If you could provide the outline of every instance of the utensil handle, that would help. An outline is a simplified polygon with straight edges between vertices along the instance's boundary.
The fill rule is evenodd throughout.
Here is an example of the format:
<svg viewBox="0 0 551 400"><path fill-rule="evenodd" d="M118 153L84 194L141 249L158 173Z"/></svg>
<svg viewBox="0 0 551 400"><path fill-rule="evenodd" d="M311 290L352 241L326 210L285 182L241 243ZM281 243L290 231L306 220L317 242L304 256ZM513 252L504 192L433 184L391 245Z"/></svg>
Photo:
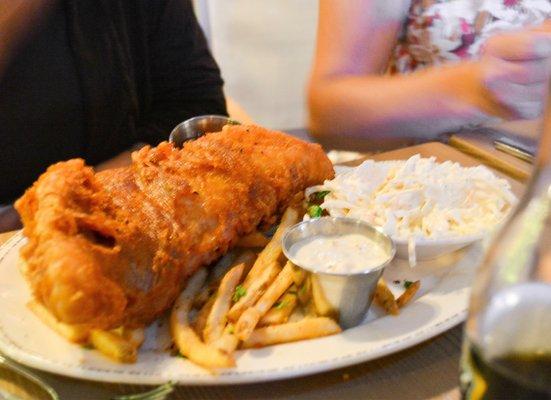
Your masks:
<svg viewBox="0 0 551 400"><path fill-rule="evenodd" d="M505 153L513 156L527 162L532 163L534 162L534 156L531 154L519 148L503 142L498 140L497 139L494 143L495 149L501 151Z"/></svg>

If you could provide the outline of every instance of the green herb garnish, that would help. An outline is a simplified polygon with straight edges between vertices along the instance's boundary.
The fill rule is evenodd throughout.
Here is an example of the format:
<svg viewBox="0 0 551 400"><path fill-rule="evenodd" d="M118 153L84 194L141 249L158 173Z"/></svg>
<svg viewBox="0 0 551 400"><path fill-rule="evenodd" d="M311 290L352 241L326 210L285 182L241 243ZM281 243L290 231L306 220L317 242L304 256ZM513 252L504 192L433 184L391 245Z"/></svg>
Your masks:
<svg viewBox="0 0 551 400"><path fill-rule="evenodd" d="M276 303L274 307L277 310L281 309L287 306L288 305L288 301L284 300L281 301Z"/></svg>
<svg viewBox="0 0 551 400"><path fill-rule="evenodd" d="M309 207L307 211L309 216L313 218L318 218L322 216L323 210L319 205L313 205Z"/></svg>
<svg viewBox="0 0 551 400"><path fill-rule="evenodd" d="M324 202L324 198L331 192L327 190L325 191L321 191L312 193L308 198L308 206L316 205L320 205Z"/></svg>
<svg viewBox="0 0 551 400"><path fill-rule="evenodd" d="M324 198L331 192L328 190L324 191L322 191L316 192L314 194L316 199L320 200L324 200Z"/></svg>
<svg viewBox="0 0 551 400"><path fill-rule="evenodd" d="M404 286L407 290L414 282L407 280L405 280L404 282Z"/></svg>
<svg viewBox="0 0 551 400"><path fill-rule="evenodd" d="M247 293L247 292L246 288L241 285L237 285L235 289L234 293L232 297L233 302L237 302L240 298L244 297Z"/></svg>

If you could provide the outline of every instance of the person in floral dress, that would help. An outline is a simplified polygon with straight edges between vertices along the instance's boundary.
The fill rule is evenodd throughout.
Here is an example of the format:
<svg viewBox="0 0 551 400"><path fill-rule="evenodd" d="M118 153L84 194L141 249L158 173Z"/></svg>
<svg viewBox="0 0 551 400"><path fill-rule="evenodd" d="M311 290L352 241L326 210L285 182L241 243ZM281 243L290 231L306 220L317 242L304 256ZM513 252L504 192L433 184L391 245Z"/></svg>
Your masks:
<svg viewBox="0 0 551 400"><path fill-rule="evenodd" d="M542 112L551 73L551 0L321 0L316 54L309 84L310 127L314 136L323 141L329 139L339 145L355 143L354 139L370 139L361 143L379 149L424 140L471 125L504 120L537 118Z"/></svg>

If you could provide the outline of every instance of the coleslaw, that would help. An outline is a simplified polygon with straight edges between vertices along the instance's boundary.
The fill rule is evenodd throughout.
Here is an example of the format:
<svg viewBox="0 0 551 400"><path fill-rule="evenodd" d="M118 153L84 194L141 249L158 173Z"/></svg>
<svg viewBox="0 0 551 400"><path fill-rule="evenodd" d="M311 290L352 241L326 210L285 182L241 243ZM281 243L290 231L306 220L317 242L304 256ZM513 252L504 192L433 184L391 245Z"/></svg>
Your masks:
<svg viewBox="0 0 551 400"><path fill-rule="evenodd" d="M308 188L305 193L307 198L316 193L324 192L323 200L319 207L331 216L358 218L383 229L385 233L397 239L434 239L460 237L478 234L490 230L500 223L513 207L517 201L507 180L499 178L484 166L464 167L457 163L449 161L438 163L434 157L424 159L418 154L404 161L387 161L377 162L369 159L356 167L335 167L336 175L334 179L325 181L324 184Z"/></svg>

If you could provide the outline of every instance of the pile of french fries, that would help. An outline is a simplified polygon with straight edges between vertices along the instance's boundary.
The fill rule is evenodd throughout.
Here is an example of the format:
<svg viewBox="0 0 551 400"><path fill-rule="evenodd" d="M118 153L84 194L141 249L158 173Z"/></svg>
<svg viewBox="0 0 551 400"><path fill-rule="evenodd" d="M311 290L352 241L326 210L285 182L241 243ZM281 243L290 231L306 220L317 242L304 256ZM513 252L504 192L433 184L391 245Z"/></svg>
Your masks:
<svg viewBox="0 0 551 400"><path fill-rule="evenodd" d="M94 348L98 350L109 358L122 363L132 363L136 362L139 348L143 342L145 337L143 328L133 329L120 328L112 330L108 330L91 329L85 326L71 325L61 322L47 309L41 304L35 300L31 300L27 305L36 316L44 323L64 338L71 342Z"/></svg>
<svg viewBox="0 0 551 400"><path fill-rule="evenodd" d="M315 275L306 272L285 259L281 246L281 239L287 229L298 222L303 213L299 207L288 207L271 239L258 231L241 238L235 249L227 254L210 270L203 268L194 274L176 301L169 315L171 336L176 350L192 362L213 372L235 366L235 350L240 349L255 348L331 335L341 332L338 322L338 313L327 300ZM132 363L136 361L139 348L144 340L144 329L127 330L123 328L107 331L66 324L59 321L43 306L34 300L28 306L41 320L69 341L91 346L110 358L119 362ZM382 278L377 286L374 301L388 313L394 315L413 298L420 285L418 281L410 285L397 300Z"/></svg>
<svg viewBox="0 0 551 400"><path fill-rule="evenodd" d="M409 303L413 298L421 286L419 280L411 283L397 299L389 288L383 277L378 281L373 301L385 310L386 313L393 315L399 315L399 310Z"/></svg>
<svg viewBox="0 0 551 400"><path fill-rule="evenodd" d="M304 271L285 259L282 252L281 239L286 230L298 221L301 215L298 209L290 207L286 210L276 231L270 241L262 233L254 233L241 239L235 251L226 256L208 273L204 269L194 275L174 305L170 318L171 333L178 351L191 361L211 371L235 366L234 352L239 348L254 348L330 335L342 331L335 320L329 317L330 313L320 307L322 303L318 297L317 308L313 298L312 282ZM252 249L263 248L257 255Z"/></svg>

